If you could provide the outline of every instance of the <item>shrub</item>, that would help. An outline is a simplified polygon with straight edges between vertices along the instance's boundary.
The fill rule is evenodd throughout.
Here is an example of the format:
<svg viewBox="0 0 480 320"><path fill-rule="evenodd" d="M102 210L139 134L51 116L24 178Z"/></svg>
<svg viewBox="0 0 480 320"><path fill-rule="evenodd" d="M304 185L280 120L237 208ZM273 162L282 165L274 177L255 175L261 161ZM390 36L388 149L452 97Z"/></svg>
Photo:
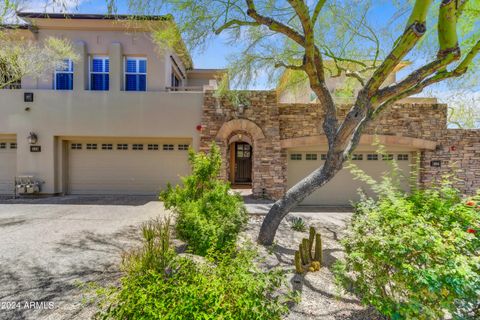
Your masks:
<svg viewBox="0 0 480 320"><path fill-rule="evenodd" d="M295 231L301 232L305 232L306 230L306 225L304 220L300 217L292 217L290 221L291 225L291 229Z"/></svg>
<svg viewBox="0 0 480 320"><path fill-rule="evenodd" d="M462 198L458 190L446 184L427 190L416 190L410 195L405 195L394 188L390 178L384 178L383 182L377 185L378 200L364 197L356 205L355 212L346 236L342 241L346 254L345 261L336 265L336 275L345 288L351 289L361 297L364 303L372 305L385 315L393 319L443 319L447 312L459 319L478 318L480 295L480 240L478 230L480 226L480 196L469 199Z"/></svg>
<svg viewBox="0 0 480 320"><path fill-rule="evenodd" d="M291 300L290 295L278 295L278 290L284 282L284 275L279 271L266 271L259 269L255 262L256 252L250 249L237 250L230 248L222 253L217 252L203 260L197 261L183 256L179 256L169 247L164 246L170 241L165 232L167 225L155 222L146 226L142 248L134 251L124 259L123 266L125 273L117 287L98 289L97 293L101 311L96 315L96 319L279 319L288 312L287 303ZM156 256L155 260L150 258Z"/></svg>
<svg viewBox="0 0 480 320"><path fill-rule="evenodd" d="M235 243L239 232L246 223L248 217L241 198L239 195L230 194L230 188L229 184L218 178L221 165L221 158L218 147L212 144L209 154L195 153L190 149L189 158L192 168L192 175L182 178L183 186L169 187L160 196L167 208L174 210L177 215L176 224L177 235L188 244L189 248L194 254L206 255L209 250L221 250Z"/></svg>

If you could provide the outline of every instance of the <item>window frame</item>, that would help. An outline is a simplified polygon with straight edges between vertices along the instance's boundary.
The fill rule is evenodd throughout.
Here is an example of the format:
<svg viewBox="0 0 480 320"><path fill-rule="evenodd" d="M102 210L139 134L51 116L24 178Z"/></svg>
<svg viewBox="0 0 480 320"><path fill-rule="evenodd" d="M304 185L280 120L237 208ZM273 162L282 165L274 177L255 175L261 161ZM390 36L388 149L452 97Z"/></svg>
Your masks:
<svg viewBox="0 0 480 320"><path fill-rule="evenodd" d="M124 70L123 74L124 82L124 91L129 92L147 92L148 90L148 61L147 57L128 56L124 56L124 64L123 62ZM135 76L144 75L145 77L145 90L127 90L127 75L137 75ZM135 60L136 62L136 66L137 72L127 72L126 64L129 59L131 60ZM145 68L146 72L144 73L139 72L139 69L140 61L145 61Z"/></svg>
<svg viewBox="0 0 480 320"><path fill-rule="evenodd" d="M318 159L318 154L316 153L306 153L305 158L305 160L310 161L317 161Z"/></svg>
<svg viewBox="0 0 480 320"><path fill-rule="evenodd" d="M88 85L89 91L110 91L110 57L107 55L90 55L89 58L89 70ZM93 74L97 74L108 75L108 90L92 90L92 76ZM93 72L92 69L93 60L95 60L96 59L102 59L103 61L103 68L105 71L105 61L108 60L109 64L109 68L108 72L102 71L104 72Z"/></svg>
<svg viewBox="0 0 480 320"><path fill-rule="evenodd" d="M291 153L290 156L290 160L293 161L301 161L303 160L303 156L302 153Z"/></svg>
<svg viewBox="0 0 480 320"><path fill-rule="evenodd" d="M53 87L55 91L72 91L74 88L74 63L72 59L64 59L64 63L65 61L68 65L68 70L64 70L60 71L57 69L54 70L53 83ZM57 75L59 74L71 74L72 76L72 85L71 89L58 89L57 86Z"/></svg>

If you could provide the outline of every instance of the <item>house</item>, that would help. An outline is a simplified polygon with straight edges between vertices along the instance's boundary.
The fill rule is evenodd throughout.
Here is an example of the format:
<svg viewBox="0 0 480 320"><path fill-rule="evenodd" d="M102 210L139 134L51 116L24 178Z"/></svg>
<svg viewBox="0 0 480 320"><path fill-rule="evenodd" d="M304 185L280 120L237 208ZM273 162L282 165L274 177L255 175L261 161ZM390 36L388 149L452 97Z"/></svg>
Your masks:
<svg viewBox="0 0 480 320"><path fill-rule="evenodd" d="M68 67L36 79L23 78L20 85L0 91L0 194L13 194L15 176L30 175L41 181L41 194L155 194L169 183L179 183L179 177L189 173L188 147L205 151L213 140L219 145L224 159L222 177L236 185L252 189L255 196L278 198L291 186L321 164L327 151L326 140L320 124L323 116L320 106L314 101L290 101L283 91L244 91L241 105L229 98L215 96L216 79L225 71L196 69L184 47L158 48L151 36L152 27L167 23L163 17L144 17L133 25L123 16L112 17L103 15L18 13L29 25L17 32L27 39L40 42L49 36L71 39L79 56L78 61L68 63ZM437 103L435 99L409 98L392 107L367 128L351 161L375 179L391 167L388 160L395 159L403 173L403 188L409 189L411 179L422 185L427 185L457 167L458 186L465 192L471 193L480 187L480 132L476 130L451 130L447 128L447 106ZM353 179L349 169L343 169L329 184L306 199L304 204L319 205L344 205L357 198L357 188L369 189L366 185ZM385 146L388 153L379 154L375 145L376 140ZM348 107L348 102L338 110L340 116L344 115Z"/></svg>

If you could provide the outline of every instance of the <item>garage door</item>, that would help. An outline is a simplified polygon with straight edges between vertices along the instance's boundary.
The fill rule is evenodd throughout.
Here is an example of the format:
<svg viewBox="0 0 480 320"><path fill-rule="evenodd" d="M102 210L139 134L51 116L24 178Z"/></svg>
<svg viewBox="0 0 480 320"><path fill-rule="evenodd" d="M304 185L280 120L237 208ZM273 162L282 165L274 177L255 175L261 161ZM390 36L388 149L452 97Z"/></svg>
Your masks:
<svg viewBox="0 0 480 320"><path fill-rule="evenodd" d="M176 184L180 182L180 177L189 174L188 153L189 141L128 141L117 140L113 141L68 141L68 164L69 170L68 177L69 185L68 192L72 194L121 194L144 195L156 194L166 187L167 183Z"/></svg>
<svg viewBox="0 0 480 320"><path fill-rule="evenodd" d="M368 185L362 182L355 180L349 169L343 169L326 185L316 191L304 200L303 204L308 205L348 205L359 199L358 190L360 188L370 195L374 195ZM352 156L352 162L374 179L378 181L384 172L392 171L391 161L385 161L389 159L396 159L402 174L401 186L404 190L408 190L412 159L412 154L407 152L401 153L390 153L384 156L370 152L359 152ZM288 153L288 186L290 187L312 172L316 168L321 166L326 155L319 152L299 152L293 151Z"/></svg>
<svg viewBox="0 0 480 320"><path fill-rule="evenodd" d="M0 137L0 195L13 194L14 190L14 181L16 173L16 153L17 145L14 140L2 140Z"/></svg>

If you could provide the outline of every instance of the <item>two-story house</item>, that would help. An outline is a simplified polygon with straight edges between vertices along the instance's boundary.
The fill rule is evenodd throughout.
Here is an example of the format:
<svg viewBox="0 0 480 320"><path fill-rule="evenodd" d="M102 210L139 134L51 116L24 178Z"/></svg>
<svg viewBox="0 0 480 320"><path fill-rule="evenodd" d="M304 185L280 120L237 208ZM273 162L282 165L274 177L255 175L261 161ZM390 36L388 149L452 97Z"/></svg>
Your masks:
<svg viewBox="0 0 480 320"><path fill-rule="evenodd" d="M323 163L328 148L321 124L323 116L322 107L311 98L307 86L294 93L283 90L245 92L246 103L239 104L226 97L217 97L214 93L217 78L225 71L194 69L186 48L159 48L151 34L152 27L165 24L164 17L144 17L132 24L128 17L81 14L57 14L19 13L28 25L15 31L18 37L40 42L51 36L71 40L79 57L77 61L68 61L62 69L38 78L23 78L20 84L0 91L0 194L13 194L15 177L29 175L41 181L41 194L156 194L168 183L179 183L179 177L189 173L187 149L206 150L212 141L219 145L224 159L222 177L234 184L252 189L255 196L278 198L291 186ZM375 179L391 168L389 160L396 160L403 173L402 187L408 190L411 179L421 185L426 185L457 167L458 187L470 194L480 187L480 132L476 130L448 130L446 122L447 106L430 99L408 98L392 107L367 128L351 161ZM323 205L339 205L357 199L357 188L369 189L367 185L354 179L348 169L343 169L329 184L306 199L304 204ZM378 153L374 141L380 142L388 151L382 155ZM330 85L334 91L342 88L338 79L332 79ZM348 107L348 101L338 109L339 116L344 115ZM393 74L390 82L396 81Z"/></svg>

